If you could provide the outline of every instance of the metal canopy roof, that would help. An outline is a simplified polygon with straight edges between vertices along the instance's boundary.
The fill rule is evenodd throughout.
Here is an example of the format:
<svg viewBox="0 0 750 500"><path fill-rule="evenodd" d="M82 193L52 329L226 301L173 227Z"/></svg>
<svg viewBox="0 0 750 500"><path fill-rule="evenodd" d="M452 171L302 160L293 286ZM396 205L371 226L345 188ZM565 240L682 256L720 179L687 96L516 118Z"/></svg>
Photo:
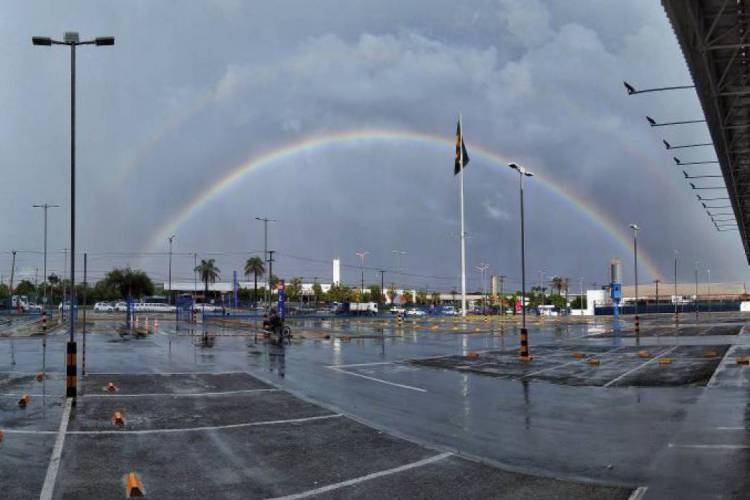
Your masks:
<svg viewBox="0 0 750 500"><path fill-rule="evenodd" d="M750 225L750 38L748 22L750 18L750 0L661 0L670 20L691 72L718 158L747 258L750 264L750 246L748 230Z"/></svg>

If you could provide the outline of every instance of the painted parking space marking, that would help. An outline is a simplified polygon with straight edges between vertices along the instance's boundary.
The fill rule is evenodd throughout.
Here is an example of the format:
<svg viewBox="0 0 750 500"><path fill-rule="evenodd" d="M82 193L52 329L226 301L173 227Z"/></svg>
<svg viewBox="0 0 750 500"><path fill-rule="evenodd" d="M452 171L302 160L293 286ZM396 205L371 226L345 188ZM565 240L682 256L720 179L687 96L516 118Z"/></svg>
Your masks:
<svg viewBox="0 0 750 500"><path fill-rule="evenodd" d="M424 393L429 392L425 389L421 388L393 382L349 371L341 369L337 367L330 366L326 368L328 368L339 373L359 377L367 380L401 388L405 389Z"/></svg>
<svg viewBox="0 0 750 500"><path fill-rule="evenodd" d="M50 500L53 495L63 449L72 406L72 398L67 398L62 416L60 425L47 471L40 496L40 500Z"/></svg>
<svg viewBox="0 0 750 500"><path fill-rule="evenodd" d="M606 383L603 387L608 387L622 379L627 376L635 372L648 365L658 361L662 357L670 353L675 350L679 346L674 346L669 349L661 352L658 356L653 357L646 362L639 365L634 368L629 370L615 378Z"/></svg>
<svg viewBox="0 0 750 500"><path fill-rule="evenodd" d="M93 398L112 398L135 397L193 397L216 396L233 395L253 393L276 392L280 389L272 388L261 388L259 389L250 389L214 392L192 393L145 393L123 394L108 393L96 394L86 394L82 396L84 399Z"/></svg>
<svg viewBox="0 0 750 500"><path fill-rule="evenodd" d="M271 500L295 500L309 497L329 492L364 482L370 480L379 478L409 470L431 464L452 456L452 453L446 452L425 459L407 464L397 467L369 474L352 479L295 494L281 497L277 497Z"/></svg>
<svg viewBox="0 0 750 500"><path fill-rule="evenodd" d="M578 363L582 364L587 362L588 360L586 357L581 359L576 359L572 361L559 365L542 369L535 372L532 372L522 376L521 378L531 377L537 375ZM614 352L624 348L624 346L620 346L600 354L598 357L603 357L606 355Z"/></svg>
<svg viewBox="0 0 750 500"><path fill-rule="evenodd" d="M275 420L213 426L206 426L187 428L144 429L142 430L111 430L89 431L68 431L67 435L102 435L125 434L135 434L139 435L144 434L177 433L186 432L195 432L219 430L266 426L301 423L322 420L338 418L342 417L342 414L332 414L291 419Z"/></svg>

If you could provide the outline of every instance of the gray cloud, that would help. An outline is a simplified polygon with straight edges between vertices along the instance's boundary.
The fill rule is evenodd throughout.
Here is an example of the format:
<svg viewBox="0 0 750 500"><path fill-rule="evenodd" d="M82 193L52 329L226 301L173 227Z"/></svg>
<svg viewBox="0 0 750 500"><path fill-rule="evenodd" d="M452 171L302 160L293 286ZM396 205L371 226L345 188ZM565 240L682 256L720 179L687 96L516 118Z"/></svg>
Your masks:
<svg viewBox="0 0 750 500"><path fill-rule="evenodd" d="M94 253L143 251L155 230L207 187L250 157L311 135L365 128L399 128L452 138L457 112L463 112L470 155L480 145L523 162L590 205L625 232L630 221L642 225L642 247L665 274L671 269L672 249L679 248L687 270L696 259L711 267L714 279L744 279L748 269L736 234L715 232L661 145L661 136L646 126L643 116L648 113L664 119L701 116L694 93L627 98L621 86L624 78L641 85L685 83L690 77L661 7L652 2L468 0L457 13L454 2L281 1L264 4L253 2L138 2L126 5L77 2L63 8L55 3L8 6L0 24L7 43L0 45L0 57L10 76L0 81L0 145L4 153L0 199L2 248L40 249L42 217L29 204L42 201L67 203L67 57L62 50L31 48L29 36L80 29L83 35L115 33L118 45L110 49L82 50L79 62L79 246ZM255 215L273 215L272 243L281 253L326 261L336 255L354 264L354 250L368 248L372 266L394 268L393 248L409 251L404 263L416 285L450 287L458 270L457 185L451 171L452 147L408 142L360 142L311 150L249 174L201 210L179 230L175 248L182 253L216 251L222 270L240 269L242 252L263 248ZM533 179L528 185L529 269L603 282L610 257L630 258L627 248L569 203ZM470 262L490 262L496 272L518 275L517 183L512 173L473 154L466 178ZM164 278L164 256L100 256L95 259L97 273L116 263L139 265ZM326 276L328 265L281 256L278 269L283 273ZM51 244L57 251L67 245L67 208L54 213ZM705 127L665 131L672 142L706 139ZM191 277L192 255L177 257L178 273ZM36 269L39 256L27 253L20 262L26 274ZM1 256L0 265L9 270L9 255Z"/></svg>

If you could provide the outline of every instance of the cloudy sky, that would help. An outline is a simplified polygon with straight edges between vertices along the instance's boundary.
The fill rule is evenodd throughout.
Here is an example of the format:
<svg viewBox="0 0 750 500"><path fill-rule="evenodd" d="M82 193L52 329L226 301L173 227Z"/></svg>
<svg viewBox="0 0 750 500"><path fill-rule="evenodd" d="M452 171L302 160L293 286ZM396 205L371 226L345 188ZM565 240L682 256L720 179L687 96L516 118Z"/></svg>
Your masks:
<svg viewBox="0 0 750 500"><path fill-rule="evenodd" d="M518 180L502 160L522 162L539 175L527 183L527 267L530 281L554 274L602 284L610 258L622 257L626 281L632 281L632 251L626 244L630 223L640 224L641 280L671 279L674 249L679 250L682 280L692 279L695 261L717 281L746 280L749 268L736 232L717 233L661 142L702 142L709 137L704 125L650 130L643 115L661 120L702 118L700 106L693 91L627 97L621 82L626 79L640 87L691 83L682 55L659 1L647 0L625 2L514 0L361 0L210 1L2 2L0 59L5 77L0 79L2 174L0 185L0 271L8 282L11 249L18 249L18 274L30 278L41 264L42 214L32 203L57 203L64 207L50 212L50 269L61 274L69 227L69 58L66 48L32 47L31 36L80 31L82 38L114 34L115 47L82 47L78 53L78 252L87 251L94 279L115 265L133 265L166 280L168 236L175 233L175 279L192 280L193 255L215 258L225 279L263 245L263 231L255 216L271 216L270 246L280 254L274 268L283 277L331 278L330 258L342 257L347 282L358 281L356 250L368 250L367 267L387 269L386 280L418 287L456 289L459 270L458 183L452 174L452 145L457 115L462 113L471 162L465 174L469 285L477 288L480 262L515 282L520 278ZM710 147L681 154L683 161L715 159ZM404 250L401 277L391 272L398 264L391 250ZM375 281L379 274L368 270L366 280Z"/></svg>

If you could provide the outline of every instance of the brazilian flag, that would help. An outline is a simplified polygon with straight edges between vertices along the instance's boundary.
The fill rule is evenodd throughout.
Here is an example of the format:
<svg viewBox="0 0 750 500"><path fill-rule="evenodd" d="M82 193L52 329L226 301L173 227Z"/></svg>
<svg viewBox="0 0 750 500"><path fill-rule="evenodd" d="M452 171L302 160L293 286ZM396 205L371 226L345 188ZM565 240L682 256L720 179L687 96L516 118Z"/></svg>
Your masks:
<svg viewBox="0 0 750 500"><path fill-rule="evenodd" d="M461 121L459 120L457 124L456 139L456 153L454 169L454 175L458 174L465 166L469 163L470 159L465 146L462 133L461 126Z"/></svg>

